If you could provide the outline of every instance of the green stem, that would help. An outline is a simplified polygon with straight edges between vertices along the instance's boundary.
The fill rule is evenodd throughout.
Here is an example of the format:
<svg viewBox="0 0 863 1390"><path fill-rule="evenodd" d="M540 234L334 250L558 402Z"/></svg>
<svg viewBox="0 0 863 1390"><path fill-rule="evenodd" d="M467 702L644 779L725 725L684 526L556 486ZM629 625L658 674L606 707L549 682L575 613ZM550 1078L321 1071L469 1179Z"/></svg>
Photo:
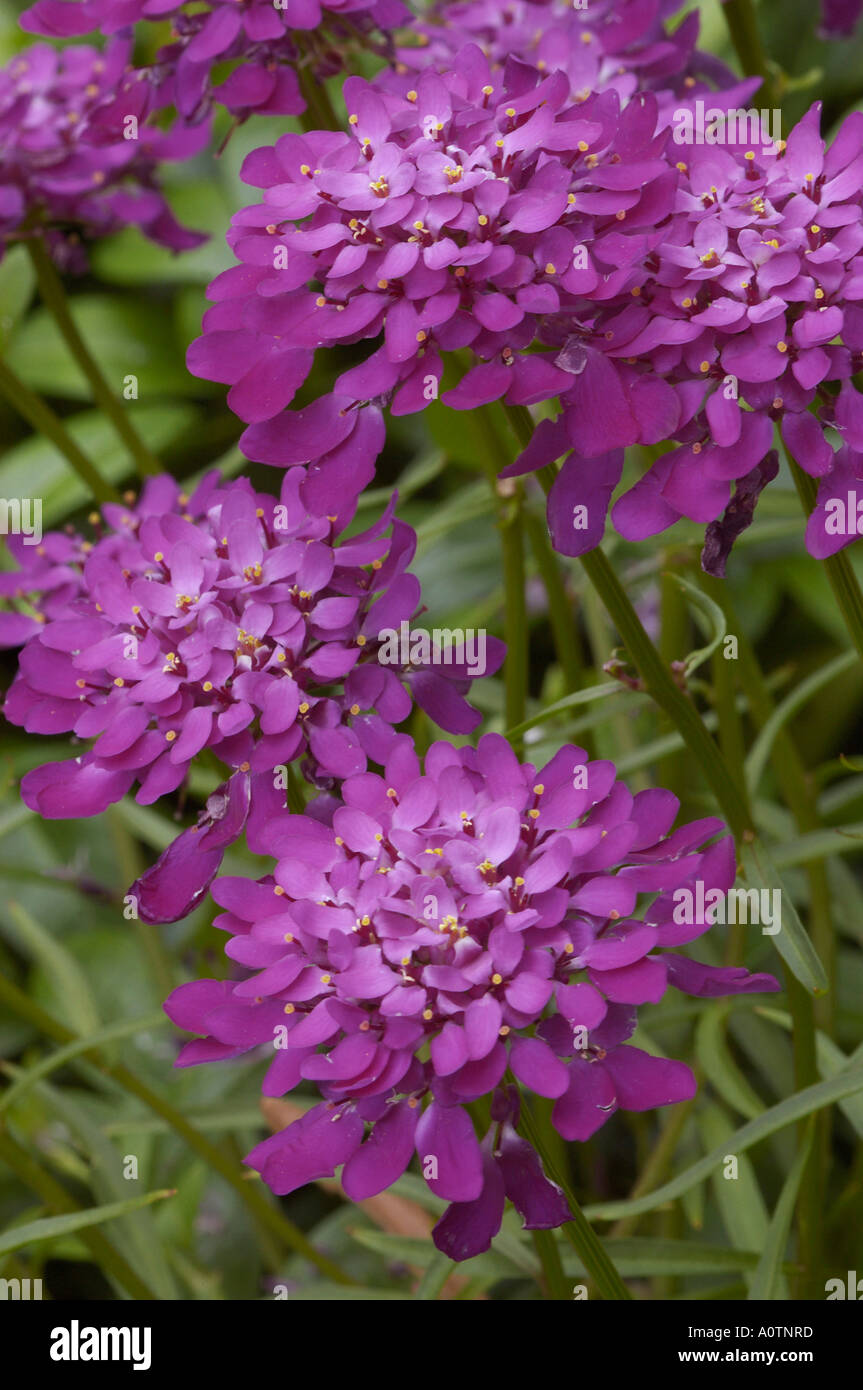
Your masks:
<svg viewBox="0 0 863 1390"><path fill-rule="evenodd" d="M526 716L529 655L529 633L525 589L524 539L522 525L523 491L518 483L510 496L502 498L498 510L498 522L500 531L504 585L504 628L507 647L507 655L504 670L505 702L505 719L508 727L514 727L523 722Z"/></svg>
<svg viewBox="0 0 863 1390"><path fill-rule="evenodd" d="M506 727L512 729L522 724L526 717L529 658L529 630L525 589L525 566L523 520L523 488L520 481L500 482L497 476L507 457L504 441L500 438L494 413L487 407L473 413L474 429L483 466L495 499L498 529L500 534L504 590L504 632L507 648L504 672L505 710ZM520 740L514 743L517 753L521 747Z"/></svg>
<svg viewBox="0 0 863 1390"><path fill-rule="evenodd" d="M532 552L546 591L549 617L556 652L568 693L583 686L584 665L574 613L566 594L564 573L550 544L547 529L539 516L526 507L524 514L525 525Z"/></svg>
<svg viewBox="0 0 863 1390"><path fill-rule="evenodd" d="M831 917L829 885L824 860L812 860L805 866L809 885L809 925L814 945L824 963L830 987L827 994L815 1001L788 971L785 976L793 1020L793 1061L796 1086L802 1088L819 1080L816 1052L816 1024L832 1035L836 976L836 933ZM830 1155L830 1109L817 1117L817 1138L800 1187L798 1217L803 1266L813 1297L819 1286L823 1228L821 1211ZM722 608L737 643L740 682L757 728L764 728L774 711L775 705L757 659L739 621L726 583L702 576L702 587ZM789 729L784 726L778 731L771 748L771 762L784 798L800 831L806 834L820 827L814 791ZM799 1141L803 1143L805 1120L798 1129ZM734 955L727 963L734 964L740 956Z"/></svg>
<svg viewBox="0 0 863 1390"><path fill-rule="evenodd" d="M38 432L48 439L65 458L96 500L103 502L120 500L119 493L103 479L69 433L60 419L41 398L21 381L8 365L0 360L0 392L16 412L20 415Z"/></svg>
<svg viewBox="0 0 863 1390"><path fill-rule="evenodd" d="M646 632L626 593L601 549L597 548L579 557L582 566L613 622L643 680L646 690L671 719L701 767L735 837L754 838L751 816L740 789L729 771L718 747L707 731L694 705L674 680L668 665L660 656ZM523 449L530 442L534 422L524 408L506 407L512 428ZM545 492L550 492L556 473L554 465L548 465L536 474Z"/></svg>
<svg viewBox="0 0 863 1390"><path fill-rule="evenodd" d="M137 433L126 409L107 383L74 322L62 282L41 239L33 236L25 241L35 272L42 302L52 315L67 346L91 388L93 399L110 421L119 437L126 446L141 477L156 475L163 471L161 464Z"/></svg>
<svg viewBox="0 0 863 1390"><path fill-rule="evenodd" d="M657 1142L647 1160L639 1169L639 1176L631 1191L627 1200L634 1200L660 1185L671 1162L694 1105L692 1100L677 1105L665 1120ZM645 1212L621 1218L609 1233L612 1238L631 1237Z"/></svg>
<svg viewBox="0 0 863 1390"><path fill-rule="evenodd" d="M338 118L333 108L326 85L323 81L317 79L308 66L300 66L298 70L300 88L306 104L306 110L299 118L304 130L308 133L316 130L343 131L345 125Z"/></svg>
<svg viewBox="0 0 863 1390"><path fill-rule="evenodd" d="M851 639L858 652L863 658L863 595L848 556L843 550L821 561ZM786 449L788 460L799 497L807 518L815 508L817 496L817 483L797 463Z"/></svg>
<svg viewBox="0 0 863 1390"><path fill-rule="evenodd" d="M124 1065L107 1064L96 1048L92 1054L81 1054L99 1063L102 1070L168 1123L190 1148L221 1176L237 1193L254 1218L272 1230L287 1247L306 1258L331 1280L343 1284L354 1283L330 1258L320 1254L297 1227L266 1199L261 1190L253 1185L221 1150L185 1119L183 1115L149 1087ZM0 976L0 999L21 1017L61 1044L77 1041L79 1036L32 1001L8 979Z"/></svg>
<svg viewBox="0 0 863 1390"><path fill-rule="evenodd" d="M779 106L778 97L761 38L754 6L751 0L726 0L722 7L734 47L745 76L757 75L762 78L760 97L768 107Z"/></svg>
<svg viewBox="0 0 863 1390"><path fill-rule="evenodd" d="M668 666L659 655L642 625L628 597L603 552L597 549L580 557L583 568L606 608L641 676L647 691L673 721L689 749L695 756L735 837L753 839L752 818L740 788L727 766L717 745L708 732L694 705L675 682Z"/></svg>
<svg viewBox="0 0 863 1390"><path fill-rule="evenodd" d="M548 1298L555 1301L568 1301L570 1297L570 1288L563 1268L557 1243L551 1230L535 1230L532 1232L534 1245L542 1266Z"/></svg>
<svg viewBox="0 0 863 1390"><path fill-rule="evenodd" d="M49 1171L39 1164L6 1132L0 1132L0 1158L24 1184L39 1196L52 1213L59 1215L69 1214L83 1209ZM86 1244L101 1267L135 1300L155 1301L155 1295L98 1227L84 1227L78 1233L78 1237Z"/></svg>
<svg viewBox="0 0 863 1390"><path fill-rule="evenodd" d="M539 1155L546 1173L563 1191L571 1212L571 1220L561 1227L604 1299L615 1301L629 1301L632 1297L599 1238L584 1215L566 1178L558 1169L553 1157L544 1143L522 1092L521 1098L520 1125L526 1137Z"/></svg>
<svg viewBox="0 0 863 1390"><path fill-rule="evenodd" d="M136 882L143 872L146 866L137 841L117 815L115 807L109 807L107 814L109 830L113 842L120 879L119 889L121 900L125 896L126 886ZM158 998L166 998L173 988L174 982L170 959L163 946L159 925L146 923L137 918L133 922Z"/></svg>

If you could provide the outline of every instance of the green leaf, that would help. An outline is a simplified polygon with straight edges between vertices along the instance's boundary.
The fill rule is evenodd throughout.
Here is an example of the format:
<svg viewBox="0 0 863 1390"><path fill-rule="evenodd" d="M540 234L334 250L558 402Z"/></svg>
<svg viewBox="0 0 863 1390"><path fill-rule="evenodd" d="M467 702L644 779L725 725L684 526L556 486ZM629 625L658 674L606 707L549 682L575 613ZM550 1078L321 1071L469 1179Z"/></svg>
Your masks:
<svg viewBox="0 0 863 1390"><path fill-rule="evenodd" d="M782 1128L822 1108L863 1090L863 1065L847 1069L835 1077L808 1087L789 1097L734 1133L728 1141L719 1145L677 1177L646 1195L635 1199L595 1204L584 1209L585 1217L594 1220L614 1220L651 1211L674 1199L711 1174L730 1152L739 1154Z"/></svg>
<svg viewBox="0 0 863 1390"><path fill-rule="evenodd" d="M726 1178L723 1169L714 1173L711 1182L713 1195L728 1237L735 1250L762 1250L768 1229L769 1217L757 1179L754 1165L746 1154L738 1154L737 1159L737 1173L735 1178ZM698 1127L705 1144L714 1147L728 1142L733 1134L733 1126L719 1104L712 1103L698 1113ZM787 1295L784 1277L780 1282L781 1296ZM744 1274L747 1282L751 1282L752 1269Z"/></svg>
<svg viewBox="0 0 863 1390"><path fill-rule="evenodd" d="M765 1244L748 1295L751 1301L774 1299L781 1272L781 1264L788 1237L798 1192L812 1147L814 1127L810 1120L805 1139L797 1155L783 1187L769 1227Z"/></svg>
<svg viewBox="0 0 863 1390"><path fill-rule="evenodd" d="M676 572L668 571L666 576L679 586L688 596L693 606L701 617L709 639L707 645L691 652L685 660L684 675L687 679L706 661L711 657L726 635L727 625L725 615L720 607L701 590Z"/></svg>
<svg viewBox="0 0 863 1390"><path fill-rule="evenodd" d="M781 928L770 939L793 975L814 995L824 994L829 987L825 970L798 915L791 896L771 861L765 845L760 841L749 843L742 841L739 846L739 857L747 885L760 891L779 889L781 893Z"/></svg>
<svg viewBox="0 0 863 1390"><path fill-rule="evenodd" d="M78 963L65 947L18 903L8 901L2 911L2 918L6 923L6 935L34 962L42 965L55 987L57 997L63 1001L66 1019L75 1031L84 1034L93 1034L101 1028L101 1022L87 978Z"/></svg>
<svg viewBox="0 0 863 1390"><path fill-rule="evenodd" d="M16 1081L0 1098L0 1115L25 1094L29 1087L49 1076L52 1072L62 1067L70 1060L93 1048L131 1036L139 1032L147 1031L164 1026L167 1021L165 1014L161 1012L141 1018L122 1021L79 1038L47 1055L27 1071L19 1071Z"/></svg>
<svg viewBox="0 0 863 1390"><path fill-rule="evenodd" d="M18 321L29 306L35 289L35 274L29 257L24 247L19 245L6 250L0 265L0 346L5 347L10 342Z"/></svg>
<svg viewBox="0 0 863 1390"><path fill-rule="evenodd" d="M739 1250L701 1242L655 1238L651 1237L610 1238L604 1243L608 1253L621 1273L630 1278L654 1277L662 1275L697 1276L719 1272L756 1269L759 1259L758 1250ZM585 1270L569 1251L564 1251L562 1257L567 1275L584 1276Z"/></svg>
<svg viewBox="0 0 863 1390"><path fill-rule="evenodd" d="M83 294L69 299L73 320L109 385L121 399L127 375L137 376L139 400L159 394L199 396L208 389L187 372L168 317L158 305L142 295L130 300L116 295ZM22 323L6 356L9 367L29 386L45 396L91 401L90 386L60 334L49 311L41 306Z"/></svg>
<svg viewBox="0 0 863 1390"><path fill-rule="evenodd" d="M119 1202L57 1216L43 1218L9 1229L0 1235L0 1255L4 1255L35 1243L69 1235L83 1229L103 1224L156 1202L164 1200L175 1195L173 1188L153 1192Z"/></svg>
<svg viewBox="0 0 863 1390"><path fill-rule="evenodd" d="M612 696L622 694L624 689L620 682L613 681L591 686L569 695L544 708L512 729L506 731L506 737L510 739L552 718L557 714L597 700L605 700ZM603 718L612 718L619 710L603 710Z"/></svg>
<svg viewBox="0 0 863 1390"><path fill-rule="evenodd" d="M746 759L745 767L746 783L751 797L755 796L777 734L794 714L823 687L832 683L838 676L858 664L860 657L856 651L848 651L823 666L805 679L778 704L760 731Z"/></svg>
<svg viewBox="0 0 863 1390"><path fill-rule="evenodd" d="M347 1286L322 1281L309 1284L299 1289L290 1291L288 1302L303 1301L414 1301L415 1296L412 1292L385 1288L372 1288L355 1285Z"/></svg>
<svg viewBox="0 0 863 1390"><path fill-rule="evenodd" d="M92 500L86 485L72 472L66 459L49 441L38 435L33 435L5 453L3 461L3 489L6 496L37 496L41 498L43 527L53 525ZM87 457L97 460L100 473L106 481L119 485L135 471L133 462L108 421L96 410L87 410L65 418L64 426ZM153 404L129 403L130 416L136 428L157 453L194 426L199 413L187 404Z"/></svg>
<svg viewBox="0 0 863 1390"><path fill-rule="evenodd" d="M722 1098L737 1112L747 1118L752 1119L764 1111L766 1107L735 1063L728 1047L725 1035L725 1022L728 1012L727 1006L721 1005L708 1007L700 1018L695 1031L695 1044L696 1056L705 1075Z"/></svg>

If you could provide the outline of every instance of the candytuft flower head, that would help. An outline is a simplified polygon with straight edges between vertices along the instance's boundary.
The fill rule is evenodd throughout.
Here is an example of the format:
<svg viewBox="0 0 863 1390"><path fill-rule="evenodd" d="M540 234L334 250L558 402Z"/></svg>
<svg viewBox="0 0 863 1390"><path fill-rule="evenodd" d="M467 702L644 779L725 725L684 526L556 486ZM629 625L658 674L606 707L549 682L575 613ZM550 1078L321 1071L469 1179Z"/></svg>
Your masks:
<svg viewBox="0 0 863 1390"><path fill-rule="evenodd" d="M239 978L193 982L174 991L165 1008L177 1025L201 1035L184 1049L179 1066L236 1056L264 1043L276 1044L263 1092L279 1097L303 1080L316 1082L324 1099L295 1123L257 1146L247 1159L276 1193L287 1193L344 1165L341 1183L352 1200L368 1198L395 1183L416 1153L431 1191L453 1203L435 1229L436 1244L457 1260L489 1248L509 1196L531 1228L554 1227L569 1219L564 1194L544 1175L539 1157L518 1133L519 1099L514 1083L554 1101L553 1124L566 1140L588 1140L618 1108L644 1110L693 1096L696 1080L681 1062L656 1058L629 1044L639 1004L659 1001L669 985L703 997L780 988L771 976L705 966L676 951L709 929L709 911L697 906L684 925L674 891L702 883L700 903L731 888L735 873L734 844L714 818L671 829L679 803L669 791L628 792L609 761L589 761L583 750L565 746L540 770L520 762L502 736L485 735L475 749L433 744L422 771L410 740L400 735L381 776L347 777L340 800L327 798L300 818L278 809L260 830L259 847L276 861L272 874L259 882L222 878L213 887ZM489 1095L493 1123L478 1137L466 1106Z"/></svg>
<svg viewBox="0 0 863 1390"><path fill-rule="evenodd" d="M152 107L153 92L144 75L129 69L131 43L117 36L102 53L86 45L59 50L37 43L15 56L0 73L0 255L10 240L38 231L45 235L56 261L65 269L85 269L82 243L134 224L153 240L177 252L200 244L206 237L179 226L158 187L158 162L189 158L208 140L207 127L166 132L145 123Z"/></svg>
<svg viewBox="0 0 863 1390"><path fill-rule="evenodd" d="M48 534L21 571L3 578L3 592L19 602L6 641L27 637L3 713L31 733L71 733L93 744L80 758L37 767L22 779L23 800L47 819L97 815L139 783L136 800L147 805L181 786L195 757L206 747L233 773L207 806L200 820L141 881L142 917L163 920L183 915L191 901L180 885L191 874L198 897L260 798L268 809L276 770L300 758L307 778L326 788L365 770L368 759L382 765L396 736L392 728L410 713L413 696L444 728L467 733L481 718L463 699L471 678L463 666L438 662L417 671L378 662L379 633L414 617L420 598L419 582L406 571L415 549L415 533L393 517L393 503L368 531L339 540L356 503L344 489L326 512L314 509L312 496L326 494L327 460L313 477L298 468L287 471L279 498L256 494L245 480L223 486L213 473L187 498L167 475L148 481L136 506L106 504L93 542ZM494 671L503 658L503 645L492 638L487 670Z"/></svg>
<svg viewBox="0 0 863 1390"><path fill-rule="evenodd" d="M785 140L770 148L682 146L675 210L646 259L644 281L629 305L603 305L588 328L572 336L557 361L575 374L558 419L541 423L523 456L505 474L527 472L571 450L549 500L549 526L558 548L572 555L591 547L601 537L608 501L621 476L624 446L674 440L680 447L665 453L614 506L611 519L623 537L635 541L664 530L682 516L709 526L703 565L721 575L734 535L751 520L757 495L777 472L773 428L780 423L784 444L803 469L826 483L840 465L826 432L835 427L852 453L863 449L863 399L852 382L863 361L863 317L857 304L861 294L863 115L849 117L828 150L818 133L820 106L816 104ZM818 555L836 547L814 522L808 530L809 549ZM589 528L573 529L574 509L580 507L592 518Z"/></svg>
<svg viewBox="0 0 863 1390"><path fill-rule="evenodd" d="M643 254L663 238L656 226L672 213L677 175L663 159L654 97L647 96L622 111L614 90L572 104L567 76L519 67L495 83L485 54L468 44L446 75L423 72L412 89L393 94L353 77L344 86L349 131L283 135L275 146L252 152L243 166L243 179L264 189L263 201L236 214L228 238L240 263L213 281L203 334L187 354L190 371L232 385L228 404L250 424L240 442L248 457L278 465L294 457L306 412L283 414L307 376L315 348L367 340L377 343L370 357L338 378L334 395L317 402L318 426L332 431L350 404L387 401L396 416L422 410L437 396L445 354L469 346L478 362L443 399L462 410L502 398L526 406L567 390L572 378L548 353L530 352L538 337L563 346L560 324L596 299L605 302L638 280L624 246ZM258 363L268 361L276 383L264 386Z"/></svg>
<svg viewBox="0 0 863 1390"><path fill-rule="evenodd" d="M183 119L199 120L217 102L242 121L251 114L286 115L301 113L305 107L295 69L299 62L313 62L317 79L341 71L341 50L348 41L380 36L410 16L400 0L285 0L276 5L273 0L210 0L190 11L182 0L38 0L21 18L23 28L56 38L98 32L111 34L140 22L172 21L172 40L158 51L150 73L160 88L161 105L174 104ZM293 39L294 32L317 31L310 51ZM222 81L213 82L213 69L230 62L235 66Z"/></svg>
<svg viewBox="0 0 863 1390"><path fill-rule="evenodd" d="M582 100L590 93L615 90L624 104L640 92L653 91L661 110L718 88L732 88L738 79L715 57L695 51L700 15L694 10L671 32L665 22L674 4L645 4L638 0L592 0L578 8L571 0L475 0L451 5L444 0L431 8L427 18L414 24L398 51L399 67L414 72L432 67L441 72L451 69L457 54L468 42L476 43L489 58L496 82L509 61L518 60L546 73L561 70L567 74L572 93ZM421 43L410 42L418 34Z"/></svg>

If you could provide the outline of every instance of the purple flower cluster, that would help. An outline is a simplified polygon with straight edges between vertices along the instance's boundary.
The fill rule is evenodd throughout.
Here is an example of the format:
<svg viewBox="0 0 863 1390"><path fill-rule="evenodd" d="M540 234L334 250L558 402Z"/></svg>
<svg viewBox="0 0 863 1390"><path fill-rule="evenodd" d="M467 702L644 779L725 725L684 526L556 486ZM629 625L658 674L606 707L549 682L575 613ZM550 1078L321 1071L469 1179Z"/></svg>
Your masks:
<svg viewBox="0 0 863 1390"><path fill-rule="evenodd" d="M196 374L232 383L231 406L251 424L240 442L249 457L276 464L291 447L296 417L281 413L307 376L314 348L383 338L372 355L337 379L334 396L318 403L329 419L338 419L346 402L388 401L395 415L421 410L436 395L445 353L469 347L480 361L443 400L458 409L469 409L498 398L526 406L569 390L572 374L549 354L529 351L537 339L580 317L593 300L603 302L628 289L632 260L660 242L658 224L672 215L677 177L663 158L664 137L656 137L656 102L650 95L622 110L616 92L596 93L573 105L566 76L517 67L496 83L483 52L469 44L447 77L426 71L400 95L377 89L358 77L345 82L350 133L289 134L246 159L242 178L264 189L263 201L236 214L228 238L240 264L212 282L204 336L190 347L188 365ZM265 357L281 369L263 373L256 366Z"/></svg>
<svg viewBox="0 0 863 1390"><path fill-rule="evenodd" d="M412 33L419 36L420 46L409 45L411 35L397 51L399 67L417 71L431 67L443 73L452 69L458 53L468 43L477 44L488 57L497 76L513 59L530 65L545 73L561 70L568 76L572 94L583 99L591 92L616 90L623 105L640 92L654 91L662 114L672 104L721 89L732 88L736 81L730 70L713 56L695 51L700 22L697 10L692 12L671 32L664 21L679 8L675 0L592 0L579 9L569 0L464 0L456 4L438 3L426 21L413 24ZM754 90L754 83L741 84L736 97Z"/></svg>
<svg viewBox="0 0 863 1390"><path fill-rule="evenodd" d="M590 335L573 340L567 348L580 372L579 384L563 401L570 407L556 423L540 427L523 462L532 466L559 455L566 441L577 447L559 477L548 511L555 536L572 535L572 507L581 503L601 510L621 474L624 445L674 440L680 447L664 454L612 510L613 525L626 539L637 540L667 528L682 515L709 525L706 560L721 574L732 535L724 538L720 516L730 504L732 480L753 508L758 492L777 470L772 448L776 422L791 455L813 476L836 475L841 464L825 432L835 428L849 450L863 449L863 398L852 383L863 361L863 115L851 116L827 151L819 134L819 107L815 105L778 149L678 148L680 181L673 214L646 263L647 276L628 306L608 306L592 323ZM826 539L815 523L808 530L809 549L824 554ZM602 419L584 429L575 420L596 405L602 399ZM635 391L649 392L649 411L638 409ZM600 470L585 461L602 454Z"/></svg>
<svg viewBox="0 0 863 1390"><path fill-rule="evenodd" d="M176 251L196 246L205 238L178 225L159 188L157 174L160 161L188 159L207 142L207 128L179 128L169 134L145 123L152 106L152 91L141 76L128 68L131 42L118 37L102 52L84 45L59 50L37 43L12 59L0 73L0 255L9 241L36 231L45 235L55 258L66 269L84 268L81 240L104 236L133 224L151 239Z"/></svg>
<svg viewBox="0 0 863 1390"><path fill-rule="evenodd" d="M696 884L725 893L735 878L734 843L712 817L671 830L679 804L670 791L629 792L608 761L589 761L581 749L565 746L540 771L519 762L504 738L486 734L475 749L433 744L422 771L410 740L399 736L381 776L365 773L345 779L339 800L325 795L300 818L277 808L261 825L257 843L276 865L266 879L222 878L212 891L225 911L216 923L230 935L226 953L240 970L231 981L204 980L179 987L165 1006L176 1024L201 1036L186 1046L178 1066L234 1057L267 1043L275 1049L262 1089L279 1097L304 1080L316 1083L325 1099L297 1121L257 1146L247 1159L276 1193L287 1193L344 1165L343 1188L356 1201L380 1192L397 1180L417 1152L431 1191L453 1203L434 1231L437 1245L456 1260L486 1249L499 1228L506 1194L533 1228L557 1226L569 1218L564 1196L543 1174L539 1158L514 1129L519 1107L509 1078L554 1101L553 1124L566 1140L587 1140L618 1109L643 1110L693 1096L696 1080L683 1063L657 1058L630 1044L639 1004L661 1000L669 985L701 997L779 989L773 977L703 965L676 951L709 929L709 915L696 909L683 925L673 891ZM493 1097L492 1126L481 1143L465 1106L487 1094Z"/></svg>
<svg viewBox="0 0 863 1390"><path fill-rule="evenodd" d="M572 98L568 74L510 62L497 73L478 46L468 44L444 75L428 69L373 85L352 77L345 85L350 131L286 136L249 156L242 177L264 190L263 201L236 214L228 238L239 263L212 282L203 336L188 351L191 371L232 385L229 402L249 424L240 442L248 457L270 463L293 462L308 412L285 411L309 372L314 349L371 340L375 349L310 408L325 430L339 429L347 407L388 404L395 415L420 411L437 396L446 354L469 348L474 362L442 399L453 409L471 409L499 399L523 407L558 399L559 414L540 423L526 452L506 473L523 473L567 456L549 504L549 526L558 550L578 555L598 544L628 444L677 443L615 507L614 525L629 540L656 533L683 516L709 525L704 566L721 574L734 536L750 521L759 492L776 471L774 423L803 468L819 477L838 467L824 429L836 426L854 450L861 400L852 383L863 349L857 303L863 291L863 116L850 116L828 151L818 132L818 106L778 145L747 128L726 145L677 143L686 107L661 116L656 96L640 92L624 106L614 88ZM738 118L728 91L714 97L713 112Z"/></svg>
<svg viewBox="0 0 863 1390"><path fill-rule="evenodd" d="M388 30L410 17L400 0L278 0L243 0L213 0L190 11L182 0L38 0L22 17L22 27L39 34L63 38L95 32L110 34L128 30L138 22L171 20L172 40L161 48L147 76L159 87L161 105L172 104L185 120L198 121L217 102L242 121L252 113L264 115L300 114L305 107L295 69L300 60L311 64L317 76L341 71L339 48L349 36ZM234 66L224 80L213 83L213 69L229 63Z"/></svg>
<svg viewBox="0 0 863 1390"><path fill-rule="evenodd" d="M302 757L307 778L323 788L365 771L369 759L382 766L396 738L393 727L410 713L413 696L442 727L464 734L481 718L463 697L470 680L463 665L438 663L415 671L378 662L379 633L411 620L419 607L420 584L407 570L417 541L411 528L392 518L392 505L370 529L348 538L337 538L353 512L334 502L331 512L309 510L316 479L294 468L284 475L280 498L256 494L245 480L224 487L213 473L187 498L167 475L148 482L136 507L108 503L102 511L109 528L93 543L55 534L23 552L26 568L3 578L3 591L19 604L0 632L7 641L26 639L3 713L33 734L73 733L93 746L79 758L41 766L24 776L21 795L44 818L92 817L118 800L138 781L137 802L148 805L183 784L193 760L206 748L234 774L209 803L198 825L181 836L143 883L141 916L162 921L183 915L212 877L223 851L274 784L273 772ZM503 645L492 638L489 670L501 664Z"/></svg>

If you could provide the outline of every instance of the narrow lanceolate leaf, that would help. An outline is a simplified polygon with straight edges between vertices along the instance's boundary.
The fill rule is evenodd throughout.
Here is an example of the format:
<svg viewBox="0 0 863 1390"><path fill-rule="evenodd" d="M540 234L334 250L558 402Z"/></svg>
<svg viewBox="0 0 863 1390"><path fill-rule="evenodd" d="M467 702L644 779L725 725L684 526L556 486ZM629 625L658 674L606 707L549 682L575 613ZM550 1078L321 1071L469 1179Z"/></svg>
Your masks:
<svg viewBox="0 0 863 1390"><path fill-rule="evenodd" d="M99 1030L101 1023L94 998L84 971L76 960L52 934L20 905L14 902L7 902L3 911L7 936L28 958L42 966L55 988L57 998L63 1000L67 1020L79 1034L89 1034Z"/></svg>
<svg viewBox="0 0 863 1390"><path fill-rule="evenodd" d="M164 1189L118 1202L57 1216L41 1218L10 1229L0 1235L0 1256L42 1241L64 1237L84 1229L100 1225L128 1214L152 1203L164 1200L175 1195L175 1189Z"/></svg>
<svg viewBox="0 0 863 1390"><path fill-rule="evenodd" d="M781 896L781 928L770 938L790 971L801 984L814 995L824 994L829 987L825 970L799 917L790 894L772 863L763 842L742 842L739 846L740 859L747 886L767 894L779 889Z"/></svg>
<svg viewBox="0 0 863 1390"><path fill-rule="evenodd" d="M821 667L800 683L775 709L759 733L746 759L745 774L750 795L754 797L769 758L776 736L792 716L820 690L859 662L858 652L850 651L843 654Z"/></svg>
<svg viewBox="0 0 863 1390"><path fill-rule="evenodd" d="M704 1074L724 1101L740 1114L752 1120L766 1108L734 1061L725 1038L725 1019L728 1011L726 1007L720 1005L704 1012L698 1022L695 1034L696 1057Z"/></svg>
<svg viewBox="0 0 863 1390"><path fill-rule="evenodd" d="M739 1154L780 1129L848 1096L863 1092L863 1065L858 1064L830 1079L805 1088L783 1101L740 1129L677 1177L651 1192L635 1199L595 1204L584 1209L584 1216L590 1220L613 1220L650 1211L675 1199L704 1178L710 1176L729 1154Z"/></svg>
<svg viewBox="0 0 863 1390"><path fill-rule="evenodd" d="M771 1300L775 1298L777 1286L781 1276L782 1259L787 1242L797 1196L812 1146L814 1130L811 1120L805 1137L783 1187L769 1227L763 1251L750 1287L749 1300Z"/></svg>
<svg viewBox="0 0 863 1390"><path fill-rule="evenodd" d="M78 1039L43 1058L29 1070L17 1072L14 1084L0 1096L0 1114L16 1102L29 1087L66 1064L70 1060L96 1047L164 1026L166 1022L166 1015L160 1013L118 1023Z"/></svg>
<svg viewBox="0 0 863 1390"><path fill-rule="evenodd" d="M688 678L714 653L726 635L727 623L725 615L720 607L701 590L678 574L673 572L667 572L667 577L679 586L686 594L702 619L708 635L708 643L704 647L693 650L685 659L684 675Z"/></svg>

